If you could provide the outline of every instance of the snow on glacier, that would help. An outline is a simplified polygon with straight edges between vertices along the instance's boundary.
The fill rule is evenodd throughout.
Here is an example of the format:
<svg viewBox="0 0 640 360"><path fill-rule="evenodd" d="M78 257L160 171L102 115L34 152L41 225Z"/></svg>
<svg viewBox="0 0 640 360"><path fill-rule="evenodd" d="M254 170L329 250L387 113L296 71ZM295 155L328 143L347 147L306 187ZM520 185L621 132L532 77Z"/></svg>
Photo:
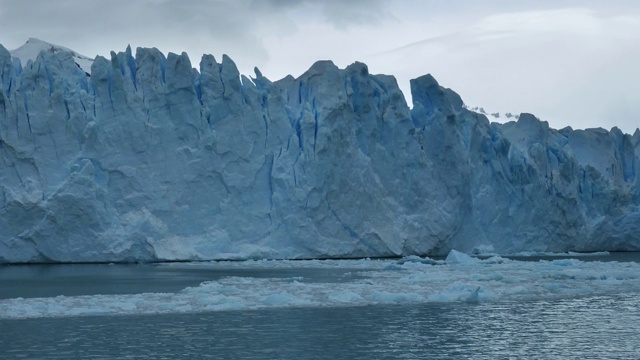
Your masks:
<svg viewBox="0 0 640 360"><path fill-rule="evenodd" d="M561 259L549 261L517 261L499 257L493 257L488 259L450 263L408 261L378 260L268 261L223 262L157 265L162 266L192 266L214 272L223 269L257 269L272 270L277 268L327 270L342 270L336 276L320 278L297 276L273 277L246 277L230 276L203 282L199 286L189 287L175 293L146 293L123 295L60 296L43 298L14 298L0 300L0 319L104 315L182 313L261 309L268 308L358 306L384 304L451 302L496 302L549 300L591 296L638 293L640 289L640 264L633 262L616 262L582 261L575 259ZM459 253L451 256L463 256Z"/></svg>
<svg viewBox="0 0 640 360"><path fill-rule="evenodd" d="M52 53L61 52L67 52L71 54L74 59L74 62L83 70L90 75L91 70L91 66L94 60L88 56L82 55L68 48L50 43L34 38L30 38L25 44L18 48L10 51L12 57L18 58L23 66L29 66L29 62L33 63L41 52L48 52Z"/></svg>
<svg viewBox="0 0 640 360"><path fill-rule="evenodd" d="M67 51L43 51L24 65L0 47L0 259L1 263L194 260L223 259L383 257L448 253L453 248L469 253L474 249L491 249L494 253L590 251L632 251L640 249L640 177L636 175L640 157L640 130L632 136L615 129L555 130L530 114L521 114L516 122L498 124L464 107L461 97L428 74L411 82L413 105L410 109L393 76L370 74L366 65L357 62L342 70L329 61L319 61L299 77L270 81L256 68L254 79L241 75L230 57L203 56L196 70L187 55L140 48L95 58L89 75L76 64L77 54Z"/></svg>

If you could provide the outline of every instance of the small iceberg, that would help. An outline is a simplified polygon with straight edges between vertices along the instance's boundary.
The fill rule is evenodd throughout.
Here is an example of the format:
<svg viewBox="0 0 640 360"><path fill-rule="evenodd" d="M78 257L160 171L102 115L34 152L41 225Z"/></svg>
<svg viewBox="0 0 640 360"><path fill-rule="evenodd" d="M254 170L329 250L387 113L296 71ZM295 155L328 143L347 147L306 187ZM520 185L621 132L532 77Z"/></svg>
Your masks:
<svg viewBox="0 0 640 360"><path fill-rule="evenodd" d="M458 251L454 249L452 249L447 256L445 260L445 263L450 264L474 264L479 262L480 260L476 258L470 256L464 253Z"/></svg>

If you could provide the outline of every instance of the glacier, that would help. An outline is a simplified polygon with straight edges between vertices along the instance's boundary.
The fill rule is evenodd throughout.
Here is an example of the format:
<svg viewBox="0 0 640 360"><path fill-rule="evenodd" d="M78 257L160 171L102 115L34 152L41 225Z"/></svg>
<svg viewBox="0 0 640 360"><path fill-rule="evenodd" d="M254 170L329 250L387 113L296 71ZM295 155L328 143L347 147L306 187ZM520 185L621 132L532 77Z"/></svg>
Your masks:
<svg viewBox="0 0 640 360"><path fill-rule="evenodd" d="M355 63L342 70L329 61L318 61L301 76L271 81L255 68L255 78L242 75L226 54L219 63L212 55L203 56L196 70L185 53L165 55L155 48L128 49L92 60L90 74L80 67L73 51L43 51L25 65L0 44L0 263L67 262L134 262L186 260L350 258L448 254L452 248L468 254L489 249L497 254L541 252L640 251L640 133L625 134L619 129L556 130L529 113L520 114L517 121L500 124L466 108L460 96L428 75L411 80L412 108L407 103L393 76L370 74L365 64Z"/></svg>

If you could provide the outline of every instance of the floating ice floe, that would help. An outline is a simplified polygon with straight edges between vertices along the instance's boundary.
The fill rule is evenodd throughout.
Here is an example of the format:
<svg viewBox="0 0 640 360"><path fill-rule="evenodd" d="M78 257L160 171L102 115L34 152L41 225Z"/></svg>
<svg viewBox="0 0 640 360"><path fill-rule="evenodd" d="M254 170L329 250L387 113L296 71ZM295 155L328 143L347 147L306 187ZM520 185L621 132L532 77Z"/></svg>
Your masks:
<svg viewBox="0 0 640 360"><path fill-rule="evenodd" d="M433 262L382 260L325 261L256 261L232 263L200 263L193 266L209 267L213 270L231 267L257 269L299 268L304 269L341 269L333 279L321 279L301 276L264 278L256 277L225 277L215 281L205 281L198 286L186 288L176 293L147 293L124 295L61 296L45 298L17 298L0 300L0 319L78 316L184 313L295 307L327 307L409 303L507 301L546 300L620 293L640 293L640 264L632 262L614 262L583 261L576 259L561 259L550 261L518 261L495 257L483 261L454 251L445 262Z"/></svg>

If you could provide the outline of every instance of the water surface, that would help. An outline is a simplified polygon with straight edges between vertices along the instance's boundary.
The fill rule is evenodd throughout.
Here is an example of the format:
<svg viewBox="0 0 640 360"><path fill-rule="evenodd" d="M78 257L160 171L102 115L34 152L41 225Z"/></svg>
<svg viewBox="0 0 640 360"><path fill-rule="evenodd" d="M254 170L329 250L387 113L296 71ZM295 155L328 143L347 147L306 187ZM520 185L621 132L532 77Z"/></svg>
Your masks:
<svg viewBox="0 0 640 360"><path fill-rule="evenodd" d="M293 308L219 312L215 313L53 318L0 321L0 346L3 350L1 358L94 359L132 358L143 359L425 359L636 359L640 354L640 297L636 295L604 296L552 301L535 301L522 303L432 304L385 305L327 308Z"/></svg>
<svg viewBox="0 0 640 360"><path fill-rule="evenodd" d="M613 254L604 258L532 258L522 261L495 258L464 264L423 263L412 261L278 261L136 265L49 265L0 267L0 359L104 359L125 358L148 359L426 359L633 359L640 358L640 256L631 254Z"/></svg>

